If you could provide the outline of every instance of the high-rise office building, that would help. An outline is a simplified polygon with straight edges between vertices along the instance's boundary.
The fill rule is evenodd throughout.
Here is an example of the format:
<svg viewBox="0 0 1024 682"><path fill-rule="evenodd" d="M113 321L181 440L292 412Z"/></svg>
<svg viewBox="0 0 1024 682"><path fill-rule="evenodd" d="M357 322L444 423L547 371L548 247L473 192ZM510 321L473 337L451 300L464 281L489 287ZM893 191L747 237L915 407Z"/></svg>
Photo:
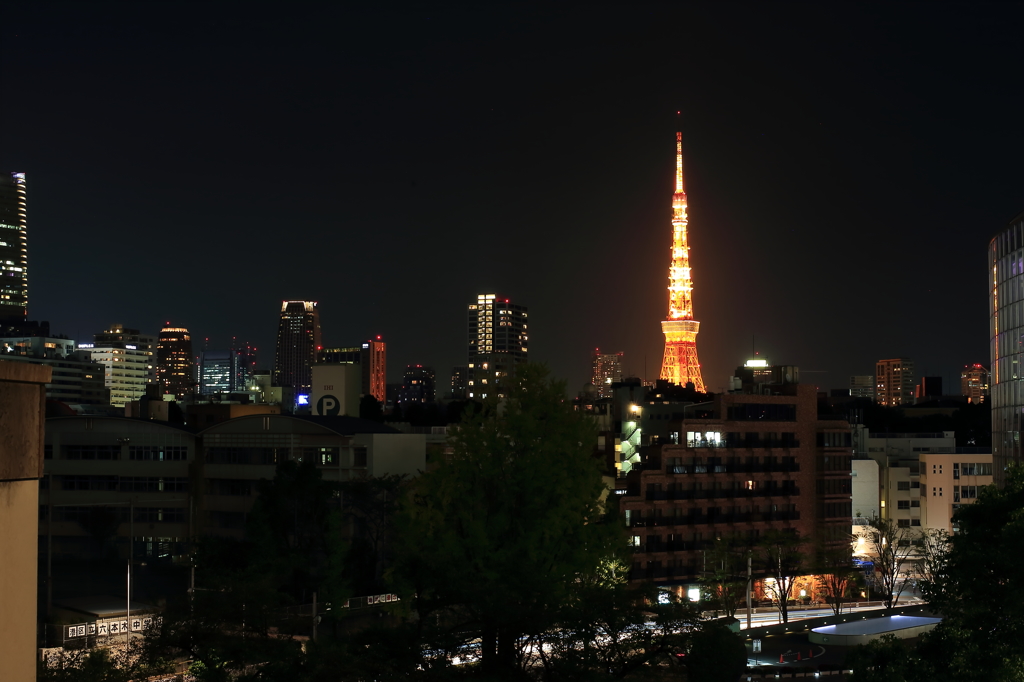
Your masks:
<svg viewBox="0 0 1024 682"><path fill-rule="evenodd" d="M984 401L989 394L989 389L990 375L989 370L979 363L974 363L970 365L965 365L961 373L961 395L968 397L968 402L973 403L979 403Z"/></svg>
<svg viewBox="0 0 1024 682"><path fill-rule="evenodd" d="M167 326L160 331L156 347L156 374L161 393L172 394L181 399L193 392L193 369L194 359L191 338L187 328L173 327Z"/></svg>
<svg viewBox="0 0 1024 682"><path fill-rule="evenodd" d="M28 295L27 222L27 203L25 174L18 172L0 172L0 322L9 321L16 325L27 319Z"/></svg>
<svg viewBox="0 0 1024 682"><path fill-rule="evenodd" d="M277 339L277 349L275 365L275 376L279 385L293 387L297 394L308 394L312 384L311 368L316 360L316 353L321 347L321 332L317 302L311 301L282 301Z"/></svg>
<svg viewBox="0 0 1024 682"><path fill-rule="evenodd" d="M378 334L375 339L368 340L362 344L362 361L364 365L363 379L364 383L363 390L364 394L371 395L383 405L386 400L386 345Z"/></svg>
<svg viewBox="0 0 1024 682"><path fill-rule="evenodd" d="M456 366L452 368L451 381L451 398L454 400L465 400L468 395L468 384L469 370L467 366Z"/></svg>
<svg viewBox="0 0 1024 682"><path fill-rule="evenodd" d="M876 383L874 375L857 375L850 376L849 395L855 398L867 398L873 401L875 400Z"/></svg>
<svg viewBox="0 0 1024 682"><path fill-rule="evenodd" d="M243 391L252 386L254 373L256 369L257 357L256 353L257 349L247 342L240 342L233 338L231 349L234 355L233 380L233 391Z"/></svg>
<svg viewBox="0 0 1024 682"><path fill-rule="evenodd" d="M408 404L413 403L426 404L433 403L436 398L436 392L435 373L433 368L420 365L407 365L403 379L403 383L398 395L397 402L401 404Z"/></svg>
<svg viewBox="0 0 1024 682"><path fill-rule="evenodd" d="M331 364L360 364L362 375L361 391L362 395L371 395L383 405L386 399L386 344L379 335L356 347L325 348L318 351L316 363Z"/></svg>
<svg viewBox="0 0 1024 682"><path fill-rule="evenodd" d="M935 376L923 376L915 389L915 398L917 402L924 402L928 400L940 399L943 395L942 378Z"/></svg>
<svg viewBox="0 0 1024 682"><path fill-rule="evenodd" d="M199 391L201 395L211 395L245 390L244 385L240 389L236 384L236 356L232 350L220 351L203 350L200 354L199 363Z"/></svg>
<svg viewBox="0 0 1024 682"><path fill-rule="evenodd" d="M475 304L468 305L468 366L470 375L468 382L468 398L482 399L500 392L500 387L509 377L514 375L516 366L528 360L528 312L525 306L512 304L509 299L500 298L495 294L480 294Z"/></svg>
<svg viewBox="0 0 1024 682"><path fill-rule="evenodd" d="M1020 390L1021 380L1024 376L1024 349L1019 342L1024 336L1024 211L1011 220L990 242L988 270L993 275L989 285L991 399L993 472L995 483L1001 487L1005 484L1005 471L1009 464L1023 462L1021 437L1024 412L1024 393Z"/></svg>
<svg viewBox="0 0 1024 682"><path fill-rule="evenodd" d="M93 343L82 343L77 346L81 349L90 351L92 362L103 364L105 385L110 389L110 404L120 407L145 395L147 384L155 383L156 377L154 358L156 340L154 336L141 334L140 330L127 328L116 322L109 329L94 335Z"/></svg>
<svg viewBox="0 0 1024 682"><path fill-rule="evenodd" d="M598 398L612 397L611 385L622 381L622 365L623 353L601 353L599 349L595 349L592 358L592 384L596 387Z"/></svg>
<svg viewBox="0 0 1024 682"><path fill-rule="evenodd" d="M700 323L694 319L692 301L692 277L689 263L687 201L683 180L683 165L680 129L676 134L676 180L672 203L673 216L672 223L673 237L669 278L669 317L661 323L666 342L660 378L680 386L692 383L696 390L703 393L705 389L697 356L696 341Z"/></svg>
<svg viewBox="0 0 1024 682"><path fill-rule="evenodd" d="M876 364L876 403L888 407L913 405L915 393L914 366L913 361L908 358L895 358L891 359L879 360Z"/></svg>

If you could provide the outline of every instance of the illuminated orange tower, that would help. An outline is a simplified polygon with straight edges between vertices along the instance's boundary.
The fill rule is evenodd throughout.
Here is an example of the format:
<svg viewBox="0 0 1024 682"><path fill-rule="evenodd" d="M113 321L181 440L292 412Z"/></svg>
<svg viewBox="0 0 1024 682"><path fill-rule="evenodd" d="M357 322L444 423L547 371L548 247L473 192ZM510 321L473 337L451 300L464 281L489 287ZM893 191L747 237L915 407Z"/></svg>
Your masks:
<svg viewBox="0 0 1024 682"><path fill-rule="evenodd" d="M699 328L699 322L693 319L692 298L692 284L687 237L687 200L683 184L682 131L676 133L676 184L672 203L673 213L672 222L673 234L672 257L669 275L669 318L661 322L666 341L665 350L660 378L681 386L692 382L698 392L705 392L696 350L696 338Z"/></svg>

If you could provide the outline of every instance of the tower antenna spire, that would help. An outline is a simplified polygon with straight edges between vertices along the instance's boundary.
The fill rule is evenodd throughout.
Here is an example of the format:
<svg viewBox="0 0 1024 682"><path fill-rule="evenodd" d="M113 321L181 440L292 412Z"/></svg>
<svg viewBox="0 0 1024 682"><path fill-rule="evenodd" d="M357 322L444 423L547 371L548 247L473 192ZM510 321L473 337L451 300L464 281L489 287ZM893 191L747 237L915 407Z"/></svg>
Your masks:
<svg viewBox="0 0 1024 682"><path fill-rule="evenodd" d="M683 174L683 164L681 140L682 136L681 111L677 111L676 124L676 180L675 193L684 193Z"/></svg>

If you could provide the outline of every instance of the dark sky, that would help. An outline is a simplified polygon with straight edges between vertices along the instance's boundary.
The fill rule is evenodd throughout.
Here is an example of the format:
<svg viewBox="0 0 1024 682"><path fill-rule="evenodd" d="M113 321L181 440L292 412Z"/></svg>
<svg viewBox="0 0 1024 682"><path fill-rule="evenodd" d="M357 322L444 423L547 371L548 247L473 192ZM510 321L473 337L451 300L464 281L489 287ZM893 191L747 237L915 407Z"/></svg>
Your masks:
<svg viewBox="0 0 1024 682"><path fill-rule="evenodd" d="M438 10L387 3L391 9L260 3L0 3L0 168L29 173L30 315L81 341L115 321L154 333L168 320L221 349L235 336L258 344L261 364L270 366L281 299L317 299L327 345L352 345L380 333L388 344L390 381L409 363L434 365L441 379L465 360L467 303L491 290L530 307L532 358L546 363L575 390L588 379L591 349L625 352L628 372L657 377L663 348L674 160L674 111L682 110L698 349L706 385L717 392L755 344L772 362L800 365L804 380L826 388L845 386L850 374L872 374L878 358L910 356L920 373L954 379L965 362L989 363L985 257L989 238L1024 207L1024 4L664 4L496 6L488 2Z"/></svg>

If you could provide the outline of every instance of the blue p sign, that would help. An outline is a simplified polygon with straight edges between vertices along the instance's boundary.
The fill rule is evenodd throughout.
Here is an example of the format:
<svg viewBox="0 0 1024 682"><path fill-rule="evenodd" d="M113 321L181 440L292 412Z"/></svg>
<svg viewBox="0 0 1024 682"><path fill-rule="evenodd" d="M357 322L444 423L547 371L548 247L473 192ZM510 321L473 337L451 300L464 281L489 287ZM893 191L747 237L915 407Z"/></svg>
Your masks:
<svg viewBox="0 0 1024 682"><path fill-rule="evenodd" d="M340 412L340 401L332 395L325 395L320 397L316 405L317 409L316 414L323 416L337 416Z"/></svg>

